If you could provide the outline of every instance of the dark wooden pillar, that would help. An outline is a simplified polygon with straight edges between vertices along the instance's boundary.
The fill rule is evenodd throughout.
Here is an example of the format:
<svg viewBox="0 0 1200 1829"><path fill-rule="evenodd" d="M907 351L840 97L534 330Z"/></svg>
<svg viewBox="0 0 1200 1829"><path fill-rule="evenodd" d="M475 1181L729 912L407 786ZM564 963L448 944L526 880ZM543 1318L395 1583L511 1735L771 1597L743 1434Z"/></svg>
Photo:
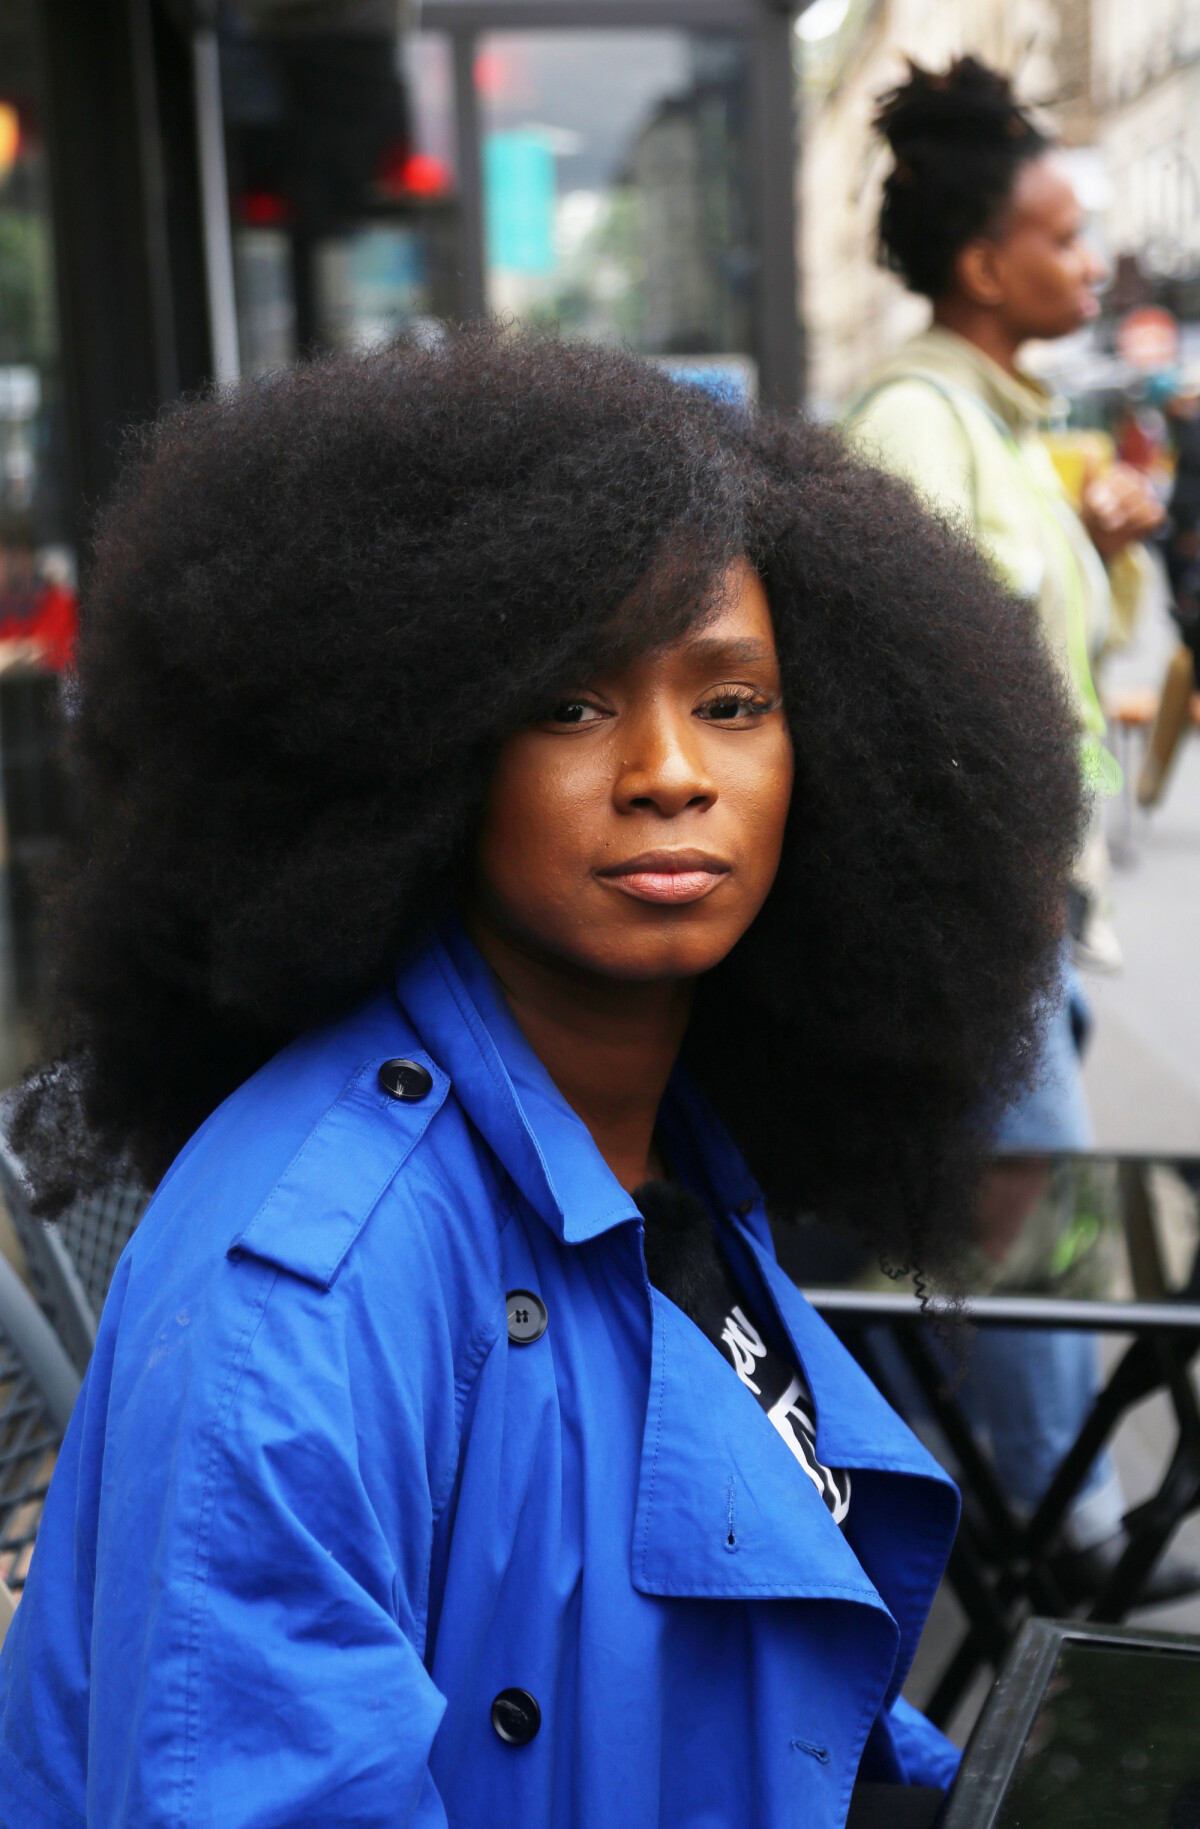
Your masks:
<svg viewBox="0 0 1200 1829"><path fill-rule="evenodd" d="M78 540L113 478L122 430L180 392L204 382L209 365L196 179L189 33L184 19L162 10L157 0L39 0L41 80L53 210L72 518Z"/></svg>

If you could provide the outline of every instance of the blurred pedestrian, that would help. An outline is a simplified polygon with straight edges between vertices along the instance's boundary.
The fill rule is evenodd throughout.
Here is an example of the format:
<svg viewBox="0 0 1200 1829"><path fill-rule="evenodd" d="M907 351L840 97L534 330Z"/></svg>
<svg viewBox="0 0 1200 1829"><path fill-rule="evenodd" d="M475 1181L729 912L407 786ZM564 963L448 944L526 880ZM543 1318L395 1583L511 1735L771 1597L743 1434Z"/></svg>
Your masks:
<svg viewBox="0 0 1200 1829"><path fill-rule="evenodd" d="M1075 705L1089 782L1099 787L1116 772L1102 745L1105 725L1092 665L1107 636L1114 594L1127 602L1144 591L1147 574L1140 542L1163 521L1163 509L1139 472L1120 463L1087 480L1076 515L1041 438L1055 403L1044 387L1018 367L1023 344L1068 335L1099 314L1095 291L1104 271L1083 235L1084 217L1068 175L1055 159L1052 143L1016 101L1005 78L967 56L939 74L913 67L909 81L882 98L876 122L896 157L886 184L880 221L880 246L888 264L934 305L932 325L881 365L851 411L850 424L864 451L908 479L936 506L964 522L1014 591L1034 604ZM1087 964L1115 966L1120 958L1104 904L1106 857L1098 821L1076 871L1078 948Z"/></svg>
<svg viewBox="0 0 1200 1829"><path fill-rule="evenodd" d="M1163 545L1172 597L1171 608L1181 636L1165 670L1158 708L1137 782L1138 804L1151 809L1161 801L1176 756L1190 720L1192 700L1200 674L1196 664L1200 646L1200 396L1193 385L1179 387L1167 408L1175 446L1175 473L1168 509L1168 523Z"/></svg>
<svg viewBox="0 0 1200 1829"><path fill-rule="evenodd" d="M74 589L52 560L50 569L40 564L29 532L21 518L11 518L0 524L0 666L22 659L58 673L68 664L77 634L77 607Z"/></svg>
<svg viewBox="0 0 1200 1829"><path fill-rule="evenodd" d="M1085 782L1100 795L1115 774L1091 666L1107 632L1113 594L1140 592L1145 575L1137 544L1162 521L1162 509L1139 473L1122 464L1087 479L1077 515L1040 438L1053 404L1046 390L1018 366L1024 343L1068 335L1096 316L1103 269L1084 237L1084 214L1050 140L1017 102L1008 79L969 56L936 73L912 64L908 80L881 98L875 123L895 154L884 188L879 234L884 261L932 305L932 324L880 366L848 414L852 433L865 454L911 481L923 497L967 529L1012 591L1034 607L1077 720ZM1100 1382L1096 1343L1082 1334L1046 1337L1002 1332L982 1334L975 1348L971 1400L991 1440L998 1470L1018 1508L1033 1509L1082 1422ZM996 1148L1019 1153L1083 1150L1094 1142L1079 1062L1090 1017L1079 982L1066 966L1064 996L1046 1010L1037 1083L1000 1123ZM1079 1590L1096 1591L1124 1548L1123 1499L1114 1466L1103 1456L1094 1467L1069 1520L1063 1575ZM1075 871L1072 924L1076 949L1089 963L1113 966L1120 958L1102 903L1106 856L1098 815ZM1152 1576L1156 1599L1200 1585L1200 1570L1172 1558ZM1013 1217L1010 1179L984 1189L983 1208Z"/></svg>

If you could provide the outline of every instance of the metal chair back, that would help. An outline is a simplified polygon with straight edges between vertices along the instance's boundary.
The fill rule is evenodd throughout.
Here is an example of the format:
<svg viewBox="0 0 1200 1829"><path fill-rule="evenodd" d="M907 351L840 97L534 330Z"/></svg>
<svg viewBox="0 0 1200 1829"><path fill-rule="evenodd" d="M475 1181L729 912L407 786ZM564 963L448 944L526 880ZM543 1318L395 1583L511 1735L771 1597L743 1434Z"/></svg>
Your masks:
<svg viewBox="0 0 1200 1829"><path fill-rule="evenodd" d="M0 1256L0 1581L16 1593L24 1584L53 1468L80 1384L80 1376L48 1322L7 1260Z"/></svg>
<svg viewBox="0 0 1200 1829"><path fill-rule="evenodd" d="M20 1161L0 1131L0 1189L26 1257L37 1301L79 1372L84 1372L94 1347L98 1320L117 1262L149 1201L145 1191L125 1181L77 1199L56 1221L41 1220L32 1212L30 1191Z"/></svg>

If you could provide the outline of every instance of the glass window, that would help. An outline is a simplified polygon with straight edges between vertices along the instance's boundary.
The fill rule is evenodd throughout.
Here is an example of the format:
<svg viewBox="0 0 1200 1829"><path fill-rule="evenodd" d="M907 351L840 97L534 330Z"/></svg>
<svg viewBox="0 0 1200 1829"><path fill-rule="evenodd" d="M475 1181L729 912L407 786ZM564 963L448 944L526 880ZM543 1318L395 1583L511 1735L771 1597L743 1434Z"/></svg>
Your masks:
<svg viewBox="0 0 1200 1829"><path fill-rule="evenodd" d="M498 32L480 38L474 70L482 133L488 307L527 322L555 322L568 335L626 342L648 354L689 359L685 367L698 378L714 369L738 391L754 389L756 257L747 182L749 55L745 38L728 32L567 30Z"/></svg>
<svg viewBox="0 0 1200 1829"><path fill-rule="evenodd" d="M247 3L231 18L222 40L221 59L241 367L246 374L279 368L309 348L368 347L428 319L458 316L459 234L452 51L444 34L331 29L325 13L311 29L280 28L261 7Z"/></svg>
<svg viewBox="0 0 1200 1829"><path fill-rule="evenodd" d="M34 73L34 0L8 0L0 12L0 776L2 780L0 851L0 1085L8 1082L29 1062L24 1022L39 1000L44 964L38 944L37 889L41 869L63 837L67 814L65 786L57 758L58 676L69 655L76 619L74 556L65 520L65 461L50 200Z"/></svg>

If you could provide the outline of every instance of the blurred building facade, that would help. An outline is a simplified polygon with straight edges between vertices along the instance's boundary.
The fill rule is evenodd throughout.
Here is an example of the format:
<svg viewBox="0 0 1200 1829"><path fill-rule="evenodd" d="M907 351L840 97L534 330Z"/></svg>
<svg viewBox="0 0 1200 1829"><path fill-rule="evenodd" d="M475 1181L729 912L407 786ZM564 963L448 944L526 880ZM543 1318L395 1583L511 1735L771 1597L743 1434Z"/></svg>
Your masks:
<svg viewBox="0 0 1200 1829"><path fill-rule="evenodd" d="M1102 321L1071 359L1098 386L1121 383L1121 366L1114 356L1117 320L1128 308L1151 302L1167 306L1184 324L1184 343L1200 356L1200 0L957 0L849 0L821 0L798 22L803 98L801 178L802 294L809 353L809 398L820 411L833 412L851 395L875 360L924 323L928 311L875 263L875 226L887 156L869 128L876 96L903 76L906 56L932 66L969 50L1013 74L1021 99L1041 111L1066 148L1097 239L1116 276ZM832 29L816 34L823 5Z"/></svg>
<svg viewBox="0 0 1200 1829"><path fill-rule="evenodd" d="M1151 289L1164 281L1177 295L1170 300L1189 318L1200 314L1200 0L1146 0L1135 6L1120 0L1093 0L1092 81L1098 141L1104 152L1112 191L1106 217L1110 247L1136 264Z"/></svg>

